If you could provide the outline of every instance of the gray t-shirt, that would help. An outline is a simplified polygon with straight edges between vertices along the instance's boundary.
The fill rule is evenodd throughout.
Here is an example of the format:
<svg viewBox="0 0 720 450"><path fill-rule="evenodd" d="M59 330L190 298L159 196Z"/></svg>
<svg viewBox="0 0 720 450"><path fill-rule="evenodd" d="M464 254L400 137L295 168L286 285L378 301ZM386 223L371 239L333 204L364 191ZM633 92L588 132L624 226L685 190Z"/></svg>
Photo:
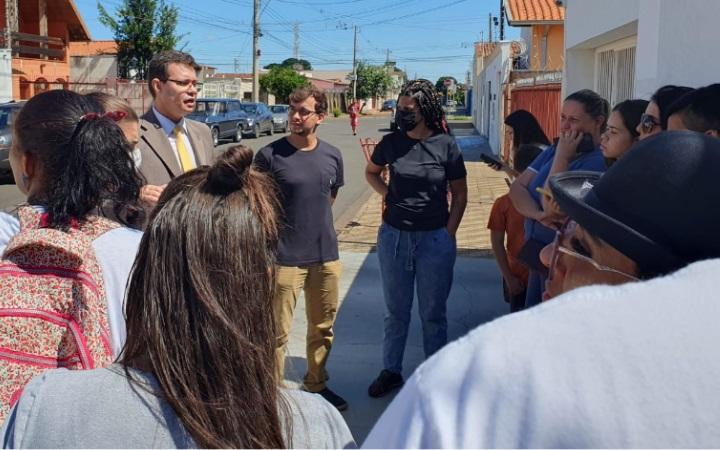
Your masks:
<svg viewBox="0 0 720 450"><path fill-rule="evenodd" d="M64 369L50 370L30 381L2 428L3 448L191 448L196 446L191 436L187 433L170 405L128 379L122 366L114 365L107 368L83 371L71 371ZM292 442L287 445L292 448L355 448L355 443L347 426L339 412L318 395L294 390L282 390L292 413ZM153 375L133 370L134 379L143 380L151 391L159 391L158 383Z"/></svg>
<svg viewBox="0 0 720 450"><path fill-rule="evenodd" d="M283 219L278 247L278 262L284 266L302 266L327 262L339 259L337 238L333 223L331 199L336 196L339 188L344 185L343 163L342 156L339 149L319 139L315 149L310 151L301 151L294 147L285 137L259 150L256 155L254 161L256 168L267 173L273 177L279 188L283 212Z"/></svg>

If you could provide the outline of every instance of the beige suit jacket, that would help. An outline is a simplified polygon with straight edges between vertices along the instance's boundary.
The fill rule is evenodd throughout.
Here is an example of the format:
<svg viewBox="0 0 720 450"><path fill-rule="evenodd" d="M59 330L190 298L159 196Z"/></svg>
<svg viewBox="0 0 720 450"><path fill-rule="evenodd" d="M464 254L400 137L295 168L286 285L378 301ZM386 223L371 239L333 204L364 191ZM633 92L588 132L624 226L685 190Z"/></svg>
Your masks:
<svg viewBox="0 0 720 450"><path fill-rule="evenodd" d="M141 154L141 160L139 170L140 174L144 177L146 184L155 185L164 185L177 176L183 173L176 156L164 131L152 109L151 109L142 116L140 123L140 138L139 147ZM203 123L185 119L188 137L191 143L197 165L209 165L215 162L215 155L213 143L209 128Z"/></svg>

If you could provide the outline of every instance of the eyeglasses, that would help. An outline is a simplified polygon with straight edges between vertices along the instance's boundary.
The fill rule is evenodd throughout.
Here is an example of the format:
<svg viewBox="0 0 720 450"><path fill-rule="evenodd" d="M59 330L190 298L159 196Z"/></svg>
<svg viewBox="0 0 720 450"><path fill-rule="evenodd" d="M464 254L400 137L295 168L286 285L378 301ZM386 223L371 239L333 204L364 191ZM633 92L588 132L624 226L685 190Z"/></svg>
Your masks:
<svg viewBox="0 0 720 450"><path fill-rule="evenodd" d="M178 86L184 88L188 88L192 86L197 89L198 89L202 88L203 84L204 83L201 83L196 80L183 80L167 79L161 81L165 82L170 81L174 83Z"/></svg>
<svg viewBox="0 0 720 450"><path fill-rule="evenodd" d="M649 114L642 114L640 120L640 124L642 129L644 133L650 133L655 127L660 125L660 124L655 117Z"/></svg>
<svg viewBox="0 0 720 450"><path fill-rule="evenodd" d="M575 233L577 226L576 222L568 219L565 223L556 233L555 238L552 244L552 254L549 268L548 281L552 280L559 257L560 253L568 255L592 265L596 270L600 271L613 273L621 275L633 281L638 281L639 278L624 272L600 264L588 256L581 254L564 246L560 242L564 236L569 236Z"/></svg>
<svg viewBox="0 0 720 450"><path fill-rule="evenodd" d="M316 113L315 111L311 111L304 108L300 109L296 109L290 106L288 110L288 114L291 118L293 116L297 113L300 117L300 118L304 120L306 119L313 114L317 114Z"/></svg>

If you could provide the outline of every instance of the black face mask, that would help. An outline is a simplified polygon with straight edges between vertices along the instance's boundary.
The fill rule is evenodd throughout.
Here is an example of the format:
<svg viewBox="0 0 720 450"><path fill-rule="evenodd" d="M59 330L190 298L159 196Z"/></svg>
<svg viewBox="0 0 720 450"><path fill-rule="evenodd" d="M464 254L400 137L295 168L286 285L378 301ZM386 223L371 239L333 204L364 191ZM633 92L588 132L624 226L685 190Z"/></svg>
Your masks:
<svg viewBox="0 0 720 450"><path fill-rule="evenodd" d="M401 131L406 132L413 130L417 126L416 115L415 111L405 111L398 109L396 111L396 115L395 119L398 127Z"/></svg>

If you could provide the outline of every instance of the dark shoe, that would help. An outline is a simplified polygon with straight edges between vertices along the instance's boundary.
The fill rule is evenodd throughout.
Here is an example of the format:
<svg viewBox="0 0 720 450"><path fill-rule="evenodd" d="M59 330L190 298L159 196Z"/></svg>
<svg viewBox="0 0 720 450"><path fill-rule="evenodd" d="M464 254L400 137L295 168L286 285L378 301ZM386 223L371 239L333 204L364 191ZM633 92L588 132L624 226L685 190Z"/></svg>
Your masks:
<svg viewBox="0 0 720 450"><path fill-rule="evenodd" d="M331 404L339 411L345 411L348 407L348 403L341 397L326 387L325 389L315 393L320 395L327 401Z"/></svg>
<svg viewBox="0 0 720 450"><path fill-rule="evenodd" d="M369 396L376 398L384 396L393 390L402 386L404 382L402 375L383 369L378 377L373 382L368 389Z"/></svg>

